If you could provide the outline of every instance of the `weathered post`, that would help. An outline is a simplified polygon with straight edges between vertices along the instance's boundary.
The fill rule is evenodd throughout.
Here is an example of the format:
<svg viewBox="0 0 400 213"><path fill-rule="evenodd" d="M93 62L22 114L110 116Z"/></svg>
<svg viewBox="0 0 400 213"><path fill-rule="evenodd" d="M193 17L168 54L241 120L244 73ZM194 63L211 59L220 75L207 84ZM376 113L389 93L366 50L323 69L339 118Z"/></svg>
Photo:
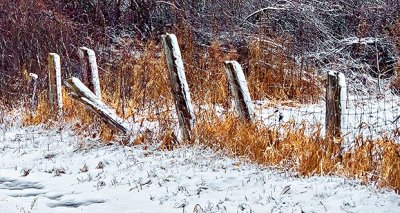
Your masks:
<svg viewBox="0 0 400 213"><path fill-rule="evenodd" d="M48 67L49 89L49 101L51 113L60 113L58 114L59 116L62 112L63 103L62 100L62 91L61 70L61 62L60 57L58 54L54 53L49 53L48 60Z"/></svg>
<svg viewBox="0 0 400 213"><path fill-rule="evenodd" d="M36 111L38 102L37 101L37 83L38 75L34 73L30 73L29 75L31 79L30 78L30 82L32 86L32 90L31 105L31 112L33 115Z"/></svg>
<svg viewBox="0 0 400 213"><path fill-rule="evenodd" d="M165 52L169 73L170 85L173 96L178 117L179 124L183 140L191 140L191 131L194 126L195 121L195 117L193 109L191 102L191 98L188 85L186 78L184 67L181 54L176 36L173 34L167 34L162 36L163 44Z"/></svg>
<svg viewBox="0 0 400 213"><path fill-rule="evenodd" d="M250 94L244 74L241 66L238 62L234 61L225 61L225 69L228 79L230 93L233 101L234 107L239 117L246 120L250 122L254 119L254 106L251 100Z"/></svg>
<svg viewBox="0 0 400 213"><path fill-rule="evenodd" d="M114 110L109 107L105 104L88 88L78 79L73 77L64 82L66 86L70 91L69 95L76 100L92 111L96 114L112 127L119 130L125 134L127 134L129 129L127 124L114 112Z"/></svg>
<svg viewBox="0 0 400 213"><path fill-rule="evenodd" d="M327 79L326 96L326 134L328 137L332 137L336 138L341 137L342 118L342 114L346 109L346 99L347 94L346 83L344 74L337 72L332 71L328 73Z"/></svg>
<svg viewBox="0 0 400 213"><path fill-rule="evenodd" d="M81 66L83 74L83 83L85 83L92 92L101 100L101 91L99 78L98 69L95 52L92 50L86 47L81 47L79 50L79 55L81 63Z"/></svg>

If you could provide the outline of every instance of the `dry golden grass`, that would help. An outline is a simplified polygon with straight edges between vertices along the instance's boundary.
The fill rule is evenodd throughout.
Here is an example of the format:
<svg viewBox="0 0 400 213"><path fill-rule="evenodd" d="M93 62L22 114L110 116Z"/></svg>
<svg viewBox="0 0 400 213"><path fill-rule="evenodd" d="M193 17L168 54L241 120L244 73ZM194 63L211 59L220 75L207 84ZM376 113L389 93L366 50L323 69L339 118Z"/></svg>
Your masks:
<svg viewBox="0 0 400 213"><path fill-rule="evenodd" d="M191 30L187 30L184 26L179 26L176 34L177 34L179 41L186 72L187 78L194 102L200 104L222 104L226 106L229 95L226 76L223 62L227 60L237 60L238 56L237 52L234 48L228 47L222 48L223 44L217 40L213 40L209 46L201 46L197 45Z"/></svg>
<svg viewBox="0 0 400 213"><path fill-rule="evenodd" d="M212 41L209 47L196 44L193 32L182 24L175 29L178 37L192 98L195 104L220 104L227 107L229 102L229 94L223 62L227 60L239 60L246 72L251 93L254 99L293 100L304 103L319 101L322 91L322 87L319 79L315 77L311 66L295 63L282 49L271 47L264 43L257 40L250 42L247 48L249 53L247 57L240 58L237 50L216 40ZM126 49L118 50L118 59L111 65L103 66L106 71L102 75L101 81L105 102L116 108L119 115L124 118L130 117L140 110L162 108L172 103L172 97L170 93L168 74L165 60L162 45L151 41L144 45L138 41L124 41L141 54L133 54ZM276 39L276 43L285 45L285 41L281 39Z"/></svg>
<svg viewBox="0 0 400 213"><path fill-rule="evenodd" d="M255 99L263 99L267 98L271 100L280 101L290 100L305 103L311 103L319 101L322 93L321 79L316 76L312 67L303 62L299 64L294 61L294 59L287 55L281 47L273 46L261 39L258 39L250 42L248 46L249 50L248 62L248 80L249 88ZM285 40L278 38L274 42L285 47Z"/></svg>
<svg viewBox="0 0 400 213"><path fill-rule="evenodd" d="M380 186L392 188L396 190L400 190L400 146L389 140L369 141L365 141L359 144L354 150L341 153L340 148L340 140L332 140L324 138L319 134L320 130L318 127L314 127L314 132L309 135L305 133L306 128L311 128L304 124L302 128L294 128L292 123L283 124L279 128L275 127L267 127L260 123L245 123L234 117L229 116L224 120L220 120L216 119L199 122L195 131L195 140L202 144L205 144L215 149L223 149L235 156L242 156L246 157L252 161L265 165L274 166L287 170L293 170L304 176L317 175L340 175L350 177L359 178L367 182L377 182Z"/></svg>
<svg viewBox="0 0 400 213"><path fill-rule="evenodd" d="M165 59L161 47L153 42L150 42L141 49L142 54L135 56L123 51L122 56L112 67L107 67L107 70L101 78L101 83L103 88L104 100L105 102L110 104L113 108L117 109L117 113L124 118L131 117L139 110L160 108L173 102L170 92Z"/></svg>

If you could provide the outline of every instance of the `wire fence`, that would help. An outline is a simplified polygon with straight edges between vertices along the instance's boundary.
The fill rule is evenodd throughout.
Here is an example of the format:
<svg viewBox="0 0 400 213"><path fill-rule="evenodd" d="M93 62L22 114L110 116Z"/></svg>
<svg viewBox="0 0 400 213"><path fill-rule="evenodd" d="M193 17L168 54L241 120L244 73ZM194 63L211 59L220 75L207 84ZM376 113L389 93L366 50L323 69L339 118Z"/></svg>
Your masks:
<svg viewBox="0 0 400 213"><path fill-rule="evenodd" d="M346 94L346 100L340 100L342 106L340 120L340 130L342 138L350 144L357 138L372 139L377 139L385 137L398 141L400 116L400 98L389 91L385 92L387 93L362 95ZM321 135L325 135L327 131L327 107L325 94L318 96L314 96L307 93L309 88L300 87L295 88L291 85L283 85L276 84L268 86L264 86L267 90L274 91L281 91L284 96L281 100L271 101L253 101L255 108L256 120L260 121L269 126L278 127L289 122L300 128L307 127L309 133L314 132L319 128L321 131ZM288 97L287 93L293 93L293 97Z"/></svg>
<svg viewBox="0 0 400 213"><path fill-rule="evenodd" d="M342 109L341 120L341 133L346 141L361 137L368 139L375 139L385 137L398 141L397 137L399 132L400 116L400 98L388 92L385 94L379 95L357 96L351 95L344 101L346 106ZM277 126L282 125L288 122L292 122L298 127L306 125L311 129L321 125L321 134L325 134L326 122L326 103L325 98L321 98L319 102L315 104L295 104L289 101L277 103L271 103L267 101L263 102L255 101L257 119L263 121L266 125Z"/></svg>

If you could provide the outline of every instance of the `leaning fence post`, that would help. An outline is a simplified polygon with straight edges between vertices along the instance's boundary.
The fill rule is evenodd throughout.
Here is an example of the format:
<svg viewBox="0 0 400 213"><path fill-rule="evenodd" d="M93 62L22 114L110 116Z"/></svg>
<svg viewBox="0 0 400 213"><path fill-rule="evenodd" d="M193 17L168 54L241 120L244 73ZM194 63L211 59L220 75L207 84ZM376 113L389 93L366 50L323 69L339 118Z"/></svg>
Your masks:
<svg viewBox="0 0 400 213"><path fill-rule="evenodd" d="M225 70L228 78L230 93L234 103L234 107L240 118L244 119L248 121L252 121L254 116L254 107L251 98L250 94L244 74L241 65L236 61L225 61Z"/></svg>
<svg viewBox="0 0 400 213"><path fill-rule="evenodd" d="M95 52L92 50L86 47L82 47L80 48L79 49L79 55L81 63L81 65L83 73L83 81L94 94L101 100L101 91L99 78L98 69Z"/></svg>
<svg viewBox="0 0 400 213"><path fill-rule="evenodd" d="M346 83L344 73L333 71L328 73L326 93L326 135L329 137L341 137L342 117L343 112L346 108Z"/></svg>
<svg viewBox="0 0 400 213"><path fill-rule="evenodd" d="M116 114L114 110L109 107L100 100L98 98L93 92L82 83L79 79L73 77L65 81L65 85L70 91L69 95L76 100L81 103L87 108L91 110L96 114L101 117L104 121L114 128L120 131L127 135L130 127Z"/></svg>
<svg viewBox="0 0 400 213"><path fill-rule="evenodd" d="M60 57L58 54L54 53L49 53L48 60L48 67L49 89L49 101L52 114L53 113L57 112L57 113L61 114L63 105L62 100L62 91L61 70L61 62Z"/></svg>
<svg viewBox="0 0 400 213"><path fill-rule="evenodd" d="M180 49L178 44L177 37L173 34L167 34L162 36L163 46L164 46L167 64L168 66L171 90L174 98L175 106L178 116L179 124L182 136L184 140L191 140L191 131L194 126L195 121L195 117L193 109L191 102L191 98L187 81L186 82L186 77Z"/></svg>

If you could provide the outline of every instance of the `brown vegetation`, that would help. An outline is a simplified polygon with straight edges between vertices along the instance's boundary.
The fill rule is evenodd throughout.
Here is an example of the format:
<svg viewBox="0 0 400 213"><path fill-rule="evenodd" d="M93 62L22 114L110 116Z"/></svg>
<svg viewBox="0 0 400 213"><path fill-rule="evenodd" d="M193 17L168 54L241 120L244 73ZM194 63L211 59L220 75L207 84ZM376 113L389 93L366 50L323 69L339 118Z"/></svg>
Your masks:
<svg viewBox="0 0 400 213"><path fill-rule="evenodd" d="M235 156L246 157L254 162L287 170L295 171L304 176L319 175L339 175L361 179L369 183L373 182L378 183L379 186L393 188L399 192L400 188L400 145L388 139L373 141L359 139L356 146L351 150L342 152L339 148L342 142L327 139L320 135L320 130L319 126L311 127L304 124L302 128L295 128L292 123L287 123L276 127L266 126L260 123L252 124L243 122L233 117L228 117L223 120L217 119L209 120L199 123L195 131L196 139L199 143L207 145L216 149L222 149ZM312 128L315 130L310 134L306 134L304 130Z"/></svg>

